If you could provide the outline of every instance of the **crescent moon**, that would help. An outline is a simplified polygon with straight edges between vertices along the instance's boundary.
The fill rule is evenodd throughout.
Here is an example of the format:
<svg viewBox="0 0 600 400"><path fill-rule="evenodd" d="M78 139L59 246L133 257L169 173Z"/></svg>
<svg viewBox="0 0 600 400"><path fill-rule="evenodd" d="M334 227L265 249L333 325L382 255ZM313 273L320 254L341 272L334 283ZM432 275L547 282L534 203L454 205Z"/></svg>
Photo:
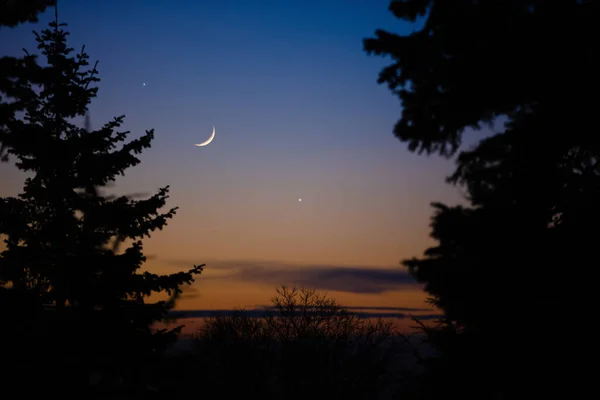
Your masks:
<svg viewBox="0 0 600 400"><path fill-rule="evenodd" d="M213 125L213 130L211 135L205 142L197 144L194 144L195 146L202 147L207 145L211 143L213 140L215 136L215 128Z"/></svg>

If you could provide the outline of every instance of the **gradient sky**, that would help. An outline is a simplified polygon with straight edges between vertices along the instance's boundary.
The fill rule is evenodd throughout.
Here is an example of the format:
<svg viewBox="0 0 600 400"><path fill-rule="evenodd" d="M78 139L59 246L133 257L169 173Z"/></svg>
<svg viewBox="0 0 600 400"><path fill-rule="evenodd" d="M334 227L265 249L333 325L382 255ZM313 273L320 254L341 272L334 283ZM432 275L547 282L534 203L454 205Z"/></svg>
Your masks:
<svg viewBox="0 0 600 400"><path fill-rule="evenodd" d="M391 131L401 112L399 100L384 86L376 83L378 73L390 60L365 54L361 40L380 28L402 34L410 33L415 27L395 19L387 10L388 0L318 0L299 2L275 0L133 1L101 1L60 0L59 18L68 24L72 48L84 44L92 61L99 60L100 91L90 108L92 128L96 129L116 115L126 114L124 128L132 131L133 138L154 127L156 136L152 148L141 156L142 163L117 182L119 193L149 193L164 185L171 185L170 205L181 208L166 229L145 242L148 269L157 272L172 272L205 262L206 270L179 305L180 309L220 309L268 304L278 284L300 283L326 292L347 306L392 307L426 307L424 294L399 264L401 259L418 255L433 242L429 238L430 201L461 202L461 191L443 182L454 166L451 160L410 153ZM20 55L22 47L35 51L32 29L43 29L54 15L52 10L42 16L40 24L0 30L0 55ZM24 180L12 164L0 164L0 196L17 195ZM192 145L209 137L213 124L217 131L215 141L201 149ZM469 134L470 142L484 134Z"/></svg>

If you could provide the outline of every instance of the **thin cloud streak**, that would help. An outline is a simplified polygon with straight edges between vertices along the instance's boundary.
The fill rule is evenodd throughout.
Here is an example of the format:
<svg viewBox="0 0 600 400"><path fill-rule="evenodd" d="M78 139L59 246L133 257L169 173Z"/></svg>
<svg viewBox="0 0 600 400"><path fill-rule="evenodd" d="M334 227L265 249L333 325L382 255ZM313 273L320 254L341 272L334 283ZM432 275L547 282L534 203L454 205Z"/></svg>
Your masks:
<svg viewBox="0 0 600 400"><path fill-rule="evenodd" d="M429 308L422 308L400 307L390 307L380 306L382 307L374 306L345 306L350 310L368 310L385 311L408 312L429 312L433 309ZM257 309L274 309L274 307L269 305L260 305L255 307Z"/></svg>
<svg viewBox="0 0 600 400"><path fill-rule="evenodd" d="M250 261L215 261L206 263L205 271L222 271L228 274L214 276L206 275L200 279L205 280L231 280L262 284L303 286L311 289L364 294L380 294L385 292L417 289L423 287L402 267L388 268L361 266L316 265L296 265L287 263ZM180 260L167 260L168 264L174 266L186 266L193 265L193 262Z"/></svg>
<svg viewBox="0 0 600 400"><path fill-rule="evenodd" d="M232 316L236 314L240 314L253 318L259 318L268 315L272 315L274 314L273 310L261 308L262 309L256 308L257 309L241 310L236 310L232 309L228 310L212 310L208 309L200 310L175 310L170 312L169 316L176 319L203 318ZM418 320L427 320L438 319L443 316L440 314L413 315L407 313L393 312L353 312L357 317L362 319L375 318L404 319L413 317ZM310 315L316 315L316 313L306 313Z"/></svg>

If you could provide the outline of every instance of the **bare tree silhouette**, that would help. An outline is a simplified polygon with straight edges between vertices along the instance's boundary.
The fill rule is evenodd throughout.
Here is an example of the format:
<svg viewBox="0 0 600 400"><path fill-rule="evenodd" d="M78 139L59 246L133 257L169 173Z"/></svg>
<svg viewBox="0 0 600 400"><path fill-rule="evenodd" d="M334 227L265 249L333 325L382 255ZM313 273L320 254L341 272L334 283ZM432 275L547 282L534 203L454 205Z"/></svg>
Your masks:
<svg viewBox="0 0 600 400"><path fill-rule="evenodd" d="M327 398L376 398L388 390L395 389L402 377L398 365L398 354L405 349L404 342L393 330L391 324L381 321L373 322L363 320L330 297L306 288L280 286L272 301L274 307L259 318L249 316L242 308L230 316L216 316L208 319L195 338L200 358L196 363L209 366L209 370L201 372L215 385L224 385L221 394L228 396L246 392L262 398L277 398L283 395L293 399L310 397ZM239 385L226 387L230 381L238 381Z"/></svg>

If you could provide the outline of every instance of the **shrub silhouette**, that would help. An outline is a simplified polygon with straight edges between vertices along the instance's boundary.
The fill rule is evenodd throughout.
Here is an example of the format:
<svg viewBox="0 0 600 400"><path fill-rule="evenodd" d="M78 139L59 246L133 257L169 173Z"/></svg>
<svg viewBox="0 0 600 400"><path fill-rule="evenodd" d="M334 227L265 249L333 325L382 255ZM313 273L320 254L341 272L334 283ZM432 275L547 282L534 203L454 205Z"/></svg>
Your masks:
<svg viewBox="0 0 600 400"><path fill-rule="evenodd" d="M399 380L400 374L392 372L402 341L388 322L363 320L331 298L306 288L281 286L272 300L273 307L266 310L262 317L251 317L241 308L229 316L217 316L209 318L194 338L200 363L209 369L203 372L213 384L220 385L226 395L249 393L267 398L283 395L293 398L309 397L336 398L347 397L368 399L393 386Z"/></svg>

